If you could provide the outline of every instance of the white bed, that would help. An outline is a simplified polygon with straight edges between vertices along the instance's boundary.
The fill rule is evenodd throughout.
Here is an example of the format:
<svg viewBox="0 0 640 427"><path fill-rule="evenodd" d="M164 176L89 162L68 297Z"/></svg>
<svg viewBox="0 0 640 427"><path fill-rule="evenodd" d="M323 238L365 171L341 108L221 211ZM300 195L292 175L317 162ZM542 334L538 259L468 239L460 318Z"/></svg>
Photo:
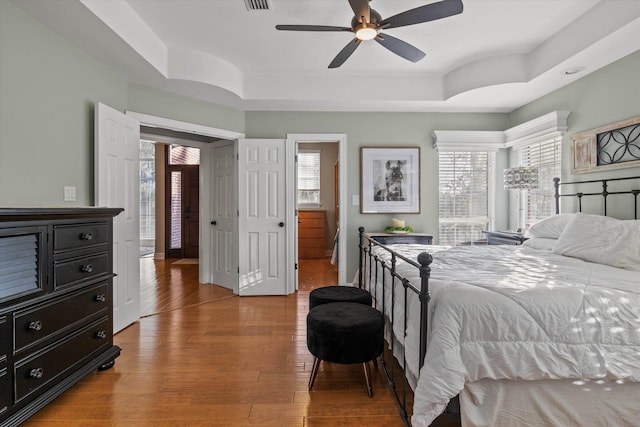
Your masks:
<svg viewBox="0 0 640 427"><path fill-rule="evenodd" d="M398 305L404 298L395 297L396 304L392 313L389 270L365 272L364 281L393 324L388 331L387 339L394 342L394 355L404 366L407 379L415 393L411 423L415 427L427 426L446 408L448 401L459 394L463 426L638 425L637 397L640 393L640 272L633 269L640 265L640 221L615 222L610 218L579 214L549 221L547 228L558 227L558 232L572 231L564 236L534 237L521 246L462 246L451 248L415 245L390 245L391 249L413 260L425 250L433 255L429 285L431 296L428 315L428 344L423 367L419 371L419 303L417 295L409 292L406 337L403 325L404 309ZM399 259L395 268L396 273L419 286L418 269ZM382 248L372 247L370 251L389 264L391 255ZM382 276L386 277L383 299ZM595 257L599 263L584 261Z"/></svg>

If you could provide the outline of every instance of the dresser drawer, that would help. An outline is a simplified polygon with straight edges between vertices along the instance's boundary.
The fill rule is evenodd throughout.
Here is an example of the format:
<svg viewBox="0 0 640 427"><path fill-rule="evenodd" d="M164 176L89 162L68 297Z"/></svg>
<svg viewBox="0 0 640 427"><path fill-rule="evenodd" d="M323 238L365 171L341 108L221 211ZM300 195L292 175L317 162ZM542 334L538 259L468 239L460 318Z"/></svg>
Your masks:
<svg viewBox="0 0 640 427"><path fill-rule="evenodd" d="M54 288L58 289L62 287L74 284L79 281L90 279L110 273L111 269L109 254L105 252L100 254L84 257L72 259L54 264Z"/></svg>
<svg viewBox="0 0 640 427"><path fill-rule="evenodd" d="M11 404L11 392L7 358L10 348L9 340L4 337L10 337L9 328L8 330L9 323L6 315L0 315L0 337L3 337L2 342L0 344L0 415L4 413Z"/></svg>
<svg viewBox="0 0 640 427"><path fill-rule="evenodd" d="M298 237L302 239L315 238L319 238L323 240L325 239L325 232L324 228L315 228L299 227Z"/></svg>
<svg viewBox="0 0 640 427"><path fill-rule="evenodd" d="M68 226L63 226L59 225L54 227L54 252L64 251L91 247L105 244L109 241L108 230L108 224L103 222L96 223L76 224Z"/></svg>
<svg viewBox="0 0 640 427"><path fill-rule="evenodd" d="M7 367L7 360L5 356L4 359L0 358L0 415L4 413L12 403L11 400L11 393L10 380Z"/></svg>
<svg viewBox="0 0 640 427"><path fill-rule="evenodd" d="M299 210L299 218L308 219L316 218L319 219L324 219L325 217L325 211L323 210Z"/></svg>
<svg viewBox="0 0 640 427"><path fill-rule="evenodd" d="M81 329L74 334L66 337L44 351L15 363L14 368L16 403L38 390L67 370L76 368L75 365L100 348L110 345L111 330L110 326L111 320L106 316Z"/></svg>
<svg viewBox="0 0 640 427"><path fill-rule="evenodd" d="M108 291L109 282L105 282L85 290L75 292L67 296L14 313L15 336L14 347L16 352L43 342L53 334L63 334L69 332L70 328L76 327L89 318L107 314L111 303Z"/></svg>
<svg viewBox="0 0 640 427"><path fill-rule="evenodd" d="M414 244L431 245L432 243L433 236L429 235L421 234L393 234L379 235L371 234L369 236L378 242L384 245L399 244Z"/></svg>

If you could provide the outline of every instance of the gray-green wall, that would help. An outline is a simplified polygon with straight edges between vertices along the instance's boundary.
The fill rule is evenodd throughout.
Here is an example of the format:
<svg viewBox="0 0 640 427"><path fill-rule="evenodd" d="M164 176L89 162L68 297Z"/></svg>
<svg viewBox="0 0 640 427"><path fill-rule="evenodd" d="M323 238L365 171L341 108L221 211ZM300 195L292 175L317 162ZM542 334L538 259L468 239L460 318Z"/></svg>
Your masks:
<svg viewBox="0 0 640 427"><path fill-rule="evenodd" d="M77 186L77 204L90 205L93 200L93 148L93 103L99 100L118 109L126 108L127 83L108 69L87 57L11 2L0 1L0 206L62 205L64 185Z"/></svg>
<svg viewBox="0 0 640 427"><path fill-rule="evenodd" d="M129 83L127 80L52 31L12 2L0 0L0 206L76 206L93 204L93 127L95 102L101 102L121 111L130 110L234 131L243 132L245 115L242 111ZM63 186L75 186L77 190L77 202L63 202Z"/></svg>
<svg viewBox="0 0 640 427"><path fill-rule="evenodd" d="M562 169L561 180L565 182L617 177L640 176L640 167L626 168L604 172L594 172L583 174L571 174L572 155L571 146L571 137L579 133L628 119L640 116L640 50L586 76L575 82L538 99L510 113L510 125L514 126L554 110L566 110L571 111L568 121L568 130L562 140ZM633 218L633 200L631 196L609 197L607 215L622 218ZM585 198L583 202L583 211L590 213L603 214L604 210L599 198ZM561 201L561 212L574 212L578 210L577 200L565 197ZM610 183L609 191L628 190L629 186L616 188L617 183ZM583 192L601 191L599 183L597 187L583 188ZM566 192L576 192L576 188L568 187Z"/></svg>
<svg viewBox="0 0 640 427"><path fill-rule="evenodd" d="M623 169L615 172L571 175L571 136L581 132L635 117L640 116L640 50L617 61L543 97L511 112L509 116L510 127L517 125L554 110L567 110L571 111L568 121L568 130L563 139L562 164L562 180L594 179L603 176L628 176L640 174L640 168Z"/></svg>

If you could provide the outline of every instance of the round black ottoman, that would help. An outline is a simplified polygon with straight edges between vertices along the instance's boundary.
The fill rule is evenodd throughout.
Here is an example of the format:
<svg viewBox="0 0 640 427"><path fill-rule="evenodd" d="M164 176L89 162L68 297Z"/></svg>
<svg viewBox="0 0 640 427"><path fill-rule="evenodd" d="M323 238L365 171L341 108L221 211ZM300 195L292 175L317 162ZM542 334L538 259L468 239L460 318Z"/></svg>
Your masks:
<svg viewBox="0 0 640 427"><path fill-rule="evenodd" d="M320 360L343 364L363 363L364 370L369 396L373 395L368 362L376 359L382 353L384 344L384 319L382 313L370 306L358 303L348 302L332 302L316 306L307 315L307 347L314 356L314 362L308 388L311 389L317 375Z"/></svg>
<svg viewBox="0 0 640 427"><path fill-rule="evenodd" d="M328 286L313 290L309 295L309 311L319 305L334 302L352 302L372 306L372 298L370 293L366 290L350 286Z"/></svg>

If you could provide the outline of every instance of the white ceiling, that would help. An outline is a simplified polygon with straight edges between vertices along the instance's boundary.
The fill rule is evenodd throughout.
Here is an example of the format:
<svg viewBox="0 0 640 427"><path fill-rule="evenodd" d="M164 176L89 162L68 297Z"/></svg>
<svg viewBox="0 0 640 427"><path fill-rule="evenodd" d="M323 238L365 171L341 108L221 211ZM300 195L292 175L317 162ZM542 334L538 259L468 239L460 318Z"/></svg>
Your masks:
<svg viewBox="0 0 640 427"><path fill-rule="evenodd" d="M270 0L270 11L248 11L243 0L13 0L20 6L90 54L106 62L134 82L246 110L416 111L479 111L508 112L640 49L640 0L463 0L464 10L462 14L426 23L388 30L388 34L410 43L428 54L421 62L411 63L393 54L374 41L364 42L340 69L326 68L333 58L354 36L347 32L304 32L276 31L275 24L305 24L349 26L353 13L347 0ZM370 5L385 18L430 2L410 0L373 0ZM563 71L578 67L582 71L568 76Z"/></svg>

